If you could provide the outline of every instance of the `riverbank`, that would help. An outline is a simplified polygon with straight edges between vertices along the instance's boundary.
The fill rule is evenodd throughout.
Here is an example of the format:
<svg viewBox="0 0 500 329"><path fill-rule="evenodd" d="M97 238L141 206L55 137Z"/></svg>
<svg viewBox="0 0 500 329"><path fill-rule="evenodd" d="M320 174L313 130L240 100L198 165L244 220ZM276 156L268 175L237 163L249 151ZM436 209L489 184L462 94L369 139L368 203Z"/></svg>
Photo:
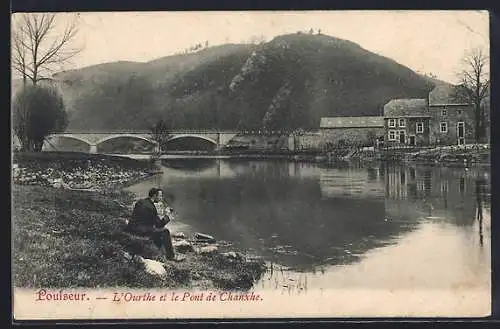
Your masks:
<svg viewBox="0 0 500 329"><path fill-rule="evenodd" d="M411 161L423 163L442 163L458 165L489 165L491 161L490 145L486 144L476 144L478 145L450 146L438 147L415 151L408 154L408 160Z"/></svg>
<svg viewBox="0 0 500 329"><path fill-rule="evenodd" d="M435 166L435 165L452 166L490 166L491 162L490 155L490 147L486 144L477 144L479 145L455 146L446 146L431 148L398 148L376 149L372 147L367 147L360 149L350 149L338 150L330 152L314 151L315 150L294 152L283 150L272 151L268 150L235 151L231 152L226 151L216 152L187 151L181 152L169 152L164 154L159 157L160 160L180 159L212 159L253 160L284 160L302 162L322 163L343 162L391 162L410 163ZM147 159L151 155L143 154L116 154L117 157L127 157L135 159Z"/></svg>
<svg viewBox="0 0 500 329"><path fill-rule="evenodd" d="M103 155L72 152L41 152L39 153L15 153L13 157L13 182L22 185L32 185L91 191L113 190L162 172L156 165L147 159L141 160Z"/></svg>
<svg viewBox="0 0 500 329"><path fill-rule="evenodd" d="M130 214L130 207L137 196L121 191L122 187L129 184L131 180L152 175L154 171L150 164L135 160L121 158L117 159L92 155L87 159L81 155L62 155L58 157L54 155L19 155L14 159L18 172L12 188L13 262L14 286L32 288L86 287L91 288L116 287L147 288L189 288L234 290L249 289L265 270L264 262L235 252L222 253L213 241L199 239L178 233L174 239L174 245L177 252L185 255L185 261L161 263L162 254L151 241L125 233L123 229ZM70 188L82 177L91 180L93 188L85 189ZM55 180L62 179L62 184L56 187L50 184ZM120 177L111 179L106 178L110 174ZM86 166L89 159L91 164Z"/></svg>

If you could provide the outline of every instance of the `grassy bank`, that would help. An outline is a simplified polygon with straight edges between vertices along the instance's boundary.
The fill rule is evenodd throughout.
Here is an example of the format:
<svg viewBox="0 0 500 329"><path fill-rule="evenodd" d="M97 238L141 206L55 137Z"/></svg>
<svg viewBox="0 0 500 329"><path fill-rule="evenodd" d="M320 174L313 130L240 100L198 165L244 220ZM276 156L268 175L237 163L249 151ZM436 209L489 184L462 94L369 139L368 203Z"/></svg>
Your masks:
<svg viewBox="0 0 500 329"><path fill-rule="evenodd" d="M86 287L90 288L113 287L130 287L134 288L157 287L175 288L186 287L232 289L249 289L265 270L263 262L259 260L252 260L241 255L231 257L216 250L206 253L199 252L199 246L191 242L191 248L186 248L186 243L176 246L177 252L183 252L187 258L182 263L168 262L164 265L165 273L161 275L148 273L147 267L140 258L128 256L133 255L152 260L161 260L162 253L151 241L125 233L123 229L130 214L129 206L136 197L120 189L132 181L154 174L156 168L146 161L100 155L49 152L37 154L15 154L14 159L17 169L12 190L13 280L16 287L46 288L67 287ZM89 181L97 188L93 190L77 190L70 188L71 184L78 183L81 179ZM56 177L63 181L63 185L56 187L49 185Z"/></svg>
<svg viewBox="0 0 500 329"><path fill-rule="evenodd" d="M142 263L134 259L126 259L123 252L134 254L153 260L161 258L161 252L149 241L123 233L124 219L128 218L128 212L119 203L129 203L133 200L131 195L119 192L104 195L97 192L74 191L47 187L13 185L13 267L14 285L18 287L87 287L94 288L118 286L123 287L162 287L175 288L186 287L230 289L249 289L264 269L262 262L254 261L235 260L217 252L206 254L199 254L192 251L185 253L186 261L179 263L166 263L166 275L162 277L147 273Z"/></svg>

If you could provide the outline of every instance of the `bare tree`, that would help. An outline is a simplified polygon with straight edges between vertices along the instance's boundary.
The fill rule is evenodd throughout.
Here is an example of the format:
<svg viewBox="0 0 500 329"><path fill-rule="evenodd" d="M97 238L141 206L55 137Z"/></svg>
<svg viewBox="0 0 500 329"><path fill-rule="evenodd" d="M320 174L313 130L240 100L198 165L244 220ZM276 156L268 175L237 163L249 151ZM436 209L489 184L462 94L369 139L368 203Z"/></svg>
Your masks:
<svg viewBox="0 0 500 329"><path fill-rule="evenodd" d="M61 66L67 62L81 51L81 48L74 46L76 36L78 32L77 16L73 17L63 26L59 24L55 14L49 13L31 13L16 15L13 20L12 45L12 61L13 69L20 75L25 86L28 81L35 85L40 81L45 80L52 80L51 76L55 69L61 69Z"/></svg>
<svg viewBox="0 0 500 329"><path fill-rule="evenodd" d="M490 82L489 73L489 57L482 48L476 48L467 52L463 59L463 68L459 75L460 82L455 89L455 96L456 100L464 102L473 106L474 111L475 131L475 139L476 143L480 141L484 134L484 110L483 103L488 94Z"/></svg>

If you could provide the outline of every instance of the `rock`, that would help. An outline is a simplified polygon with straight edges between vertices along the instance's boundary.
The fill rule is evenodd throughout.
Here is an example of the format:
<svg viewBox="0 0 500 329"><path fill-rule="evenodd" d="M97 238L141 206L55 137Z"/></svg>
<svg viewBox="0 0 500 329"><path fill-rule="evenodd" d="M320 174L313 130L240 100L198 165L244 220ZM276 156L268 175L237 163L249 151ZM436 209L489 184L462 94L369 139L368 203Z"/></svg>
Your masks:
<svg viewBox="0 0 500 329"><path fill-rule="evenodd" d="M174 238L184 239L186 238L184 233L182 232L175 232L177 233L173 233L172 236Z"/></svg>
<svg viewBox="0 0 500 329"><path fill-rule="evenodd" d="M259 256L251 255L247 255L245 258L247 263L254 263L265 264L264 260ZM281 267L284 268L286 267Z"/></svg>
<svg viewBox="0 0 500 329"><path fill-rule="evenodd" d="M225 252L227 253L223 253L222 255L230 259L236 260L240 260L244 258L240 253L236 252Z"/></svg>
<svg viewBox="0 0 500 329"><path fill-rule="evenodd" d="M137 256L137 260L143 264L145 266L146 272L153 275L164 276L166 275L166 270L163 263L153 260L144 258L140 256Z"/></svg>
<svg viewBox="0 0 500 329"><path fill-rule="evenodd" d="M123 250L122 255L125 259L129 261L133 259L133 256L128 253L124 251Z"/></svg>
<svg viewBox="0 0 500 329"><path fill-rule="evenodd" d="M223 247L227 247L232 246L232 243L227 241L221 240L220 239L217 243L218 246Z"/></svg>
<svg viewBox="0 0 500 329"><path fill-rule="evenodd" d="M181 240L179 241L175 241L174 240L173 245L177 251L181 252L185 252L194 251L194 249L193 245L189 242L185 240Z"/></svg>
<svg viewBox="0 0 500 329"><path fill-rule="evenodd" d="M206 247L202 247L197 250L197 253L202 254L210 254L214 253L218 250L217 246L204 246Z"/></svg>
<svg viewBox="0 0 500 329"><path fill-rule="evenodd" d="M195 239L201 242L215 243L216 242L215 238L207 234L200 233L196 232L198 233L195 233Z"/></svg>
<svg viewBox="0 0 500 329"><path fill-rule="evenodd" d="M62 188L64 185L64 181L63 183L62 179L56 179L58 180L53 180L51 183L52 187L57 188Z"/></svg>

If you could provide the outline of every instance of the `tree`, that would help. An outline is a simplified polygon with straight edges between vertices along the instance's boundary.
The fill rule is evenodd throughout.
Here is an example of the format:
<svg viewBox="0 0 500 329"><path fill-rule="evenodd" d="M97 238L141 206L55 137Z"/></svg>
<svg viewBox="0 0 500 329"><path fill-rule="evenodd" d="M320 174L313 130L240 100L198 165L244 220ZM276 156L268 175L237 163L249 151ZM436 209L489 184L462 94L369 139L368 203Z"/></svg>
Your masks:
<svg viewBox="0 0 500 329"><path fill-rule="evenodd" d="M455 89L455 100L472 105L474 110L475 132L475 140L477 144L484 136L484 109L483 104L485 99L488 95L490 79L489 78L489 57L482 48L476 48L467 52L463 59L463 68L459 75L460 82Z"/></svg>
<svg viewBox="0 0 500 329"><path fill-rule="evenodd" d="M170 128L166 122L162 119L160 119L151 129L151 138L158 143L158 144L160 148L159 152L161 155L161 152L164 148L166 144L171 137Z"/></svg>
<svg viewBox="0 0 500 329"><path fill-rule="evenodd" d="M82 48L74 47L75 38L78 31L77 19L75 17L68 22L59 33L60 27L56 18L56 14L46 13L17 14L13 20L12 45L12 60L13 70L22 77L24 87L28 81L36 85L39 81L46 80L52 80L51 77L55 69L60 70L62 65L66 63L80 52Z"/></svg>
<svg viewBox="0 0 500 329"><path fill-rule="evenodd" d="M63 100L56 89L47 87L33 85L25 87L16 94L13 101L13 123L14 131L20 142L22 151L33 151L37 152L41 151L46 136L52 133L60 132L65 130L68 124L68 119Z"/></svg>

